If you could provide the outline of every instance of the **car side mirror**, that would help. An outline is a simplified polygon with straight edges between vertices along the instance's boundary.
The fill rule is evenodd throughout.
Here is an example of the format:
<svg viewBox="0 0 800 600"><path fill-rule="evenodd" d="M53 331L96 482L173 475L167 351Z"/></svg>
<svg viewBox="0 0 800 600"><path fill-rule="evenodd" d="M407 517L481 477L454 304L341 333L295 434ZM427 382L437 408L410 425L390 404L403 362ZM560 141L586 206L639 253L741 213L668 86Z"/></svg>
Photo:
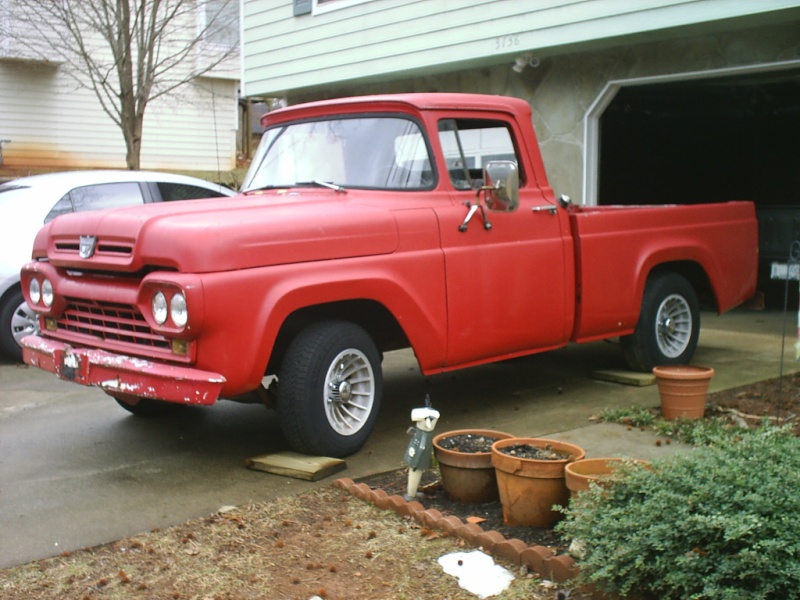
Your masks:
<svg viewBox="0 0 800 600"><path fill-rule="evenodd" d="M519 205L519 177L517 165L514 161L489 161L484 168L483 174L484 178L484 185L482 189L486 191L485 202L489 210L501 212L510 212L516 210Z"/></svg>

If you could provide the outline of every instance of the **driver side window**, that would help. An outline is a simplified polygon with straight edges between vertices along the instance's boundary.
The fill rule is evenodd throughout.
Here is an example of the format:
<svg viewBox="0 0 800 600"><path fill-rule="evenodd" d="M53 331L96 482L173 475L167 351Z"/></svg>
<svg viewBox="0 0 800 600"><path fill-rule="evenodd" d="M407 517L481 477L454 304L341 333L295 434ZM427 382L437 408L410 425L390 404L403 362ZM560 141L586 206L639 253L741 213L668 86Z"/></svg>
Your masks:
<svg viewBox="0 0 800 600"><path fill-rule="evenodd" d="M520 165L515 149L512 134L505 122L485 119L445 119L438 122L439 137L445 158L451 183L456 190L465 190L476 189L483 185L482 174L483 168L491 160L508 160Z"/></svg>

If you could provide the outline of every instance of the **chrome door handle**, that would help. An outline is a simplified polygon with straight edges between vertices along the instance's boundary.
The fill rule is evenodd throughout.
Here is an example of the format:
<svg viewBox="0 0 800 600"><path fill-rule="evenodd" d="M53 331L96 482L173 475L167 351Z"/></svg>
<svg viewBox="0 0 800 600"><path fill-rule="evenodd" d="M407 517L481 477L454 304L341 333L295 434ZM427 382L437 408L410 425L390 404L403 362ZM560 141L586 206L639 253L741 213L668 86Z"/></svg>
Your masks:
<svg viewBox="0 0 800 600"><path fill-rule="evenodd" d="M557 211L557 207L554 205L541 205L532 207L532 212L548 212L552 215L555 215Z"/></svg>

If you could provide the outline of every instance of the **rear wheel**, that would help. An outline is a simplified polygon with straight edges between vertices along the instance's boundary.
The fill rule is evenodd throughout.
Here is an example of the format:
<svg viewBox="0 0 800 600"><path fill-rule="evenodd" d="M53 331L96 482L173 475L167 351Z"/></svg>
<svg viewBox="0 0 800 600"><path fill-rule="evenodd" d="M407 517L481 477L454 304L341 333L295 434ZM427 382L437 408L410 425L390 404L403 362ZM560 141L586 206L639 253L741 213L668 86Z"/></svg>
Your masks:
<svg viewBox="0 0 800 600"><path fill-rule="evenodd" d="M639 320L633 334L620 339L626 361L631 368L642 371L650 371L654 366L686 364L690 361L697 347L700 324L698 300L693 287L683 276L673 273L654 274L648 281L644 292Z"/></svg>
<svg viewBox="0 0 800 600"><path fill-rule="evenodd" d="M171 414L182 408L183 405L170 402L166 402L127 394L110 394L120 406L129 412L140 417L157 417Z"/></svg>
<svg viewBox="0 0 800 600"><path fill-rule="evenodd" d="M370 336L361 328L349 322L331 321L312 325L298 334L289 346L283 360L278 377L277 409L284 434L292 447L302 453L344 458L360 449L370 434L377 419L382 391L382 377L379 352Z"/></svg>

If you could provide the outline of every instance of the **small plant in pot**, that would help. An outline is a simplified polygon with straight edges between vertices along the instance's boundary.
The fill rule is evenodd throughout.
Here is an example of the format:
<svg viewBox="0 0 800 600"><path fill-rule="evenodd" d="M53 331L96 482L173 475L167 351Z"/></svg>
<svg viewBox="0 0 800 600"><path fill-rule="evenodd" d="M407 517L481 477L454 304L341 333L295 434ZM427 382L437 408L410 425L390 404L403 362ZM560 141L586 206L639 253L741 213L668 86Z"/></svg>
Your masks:
<svg viewBox="0 0 800 600"><path fill-rule="evenodd" d="M477 504L497 501L499 497L494 468L492 464L491 451L492 444L498 440L511 438L512 434L486 429L466 429L444 432L434 437L433 442L434 454L439 465L443 488L450 501Z"/></svg>
<svg viewBox="0 0 800 600"><path fill-rule="evenodd" d="M554 505L567 505L570 496L565 480L565 467L568 463L585 458L585 451L577 445L544 438L509 438L495 443L492 447L492 462L495 468L504 522L511 526L551 527L562 515L553 509Z"/></svg>

